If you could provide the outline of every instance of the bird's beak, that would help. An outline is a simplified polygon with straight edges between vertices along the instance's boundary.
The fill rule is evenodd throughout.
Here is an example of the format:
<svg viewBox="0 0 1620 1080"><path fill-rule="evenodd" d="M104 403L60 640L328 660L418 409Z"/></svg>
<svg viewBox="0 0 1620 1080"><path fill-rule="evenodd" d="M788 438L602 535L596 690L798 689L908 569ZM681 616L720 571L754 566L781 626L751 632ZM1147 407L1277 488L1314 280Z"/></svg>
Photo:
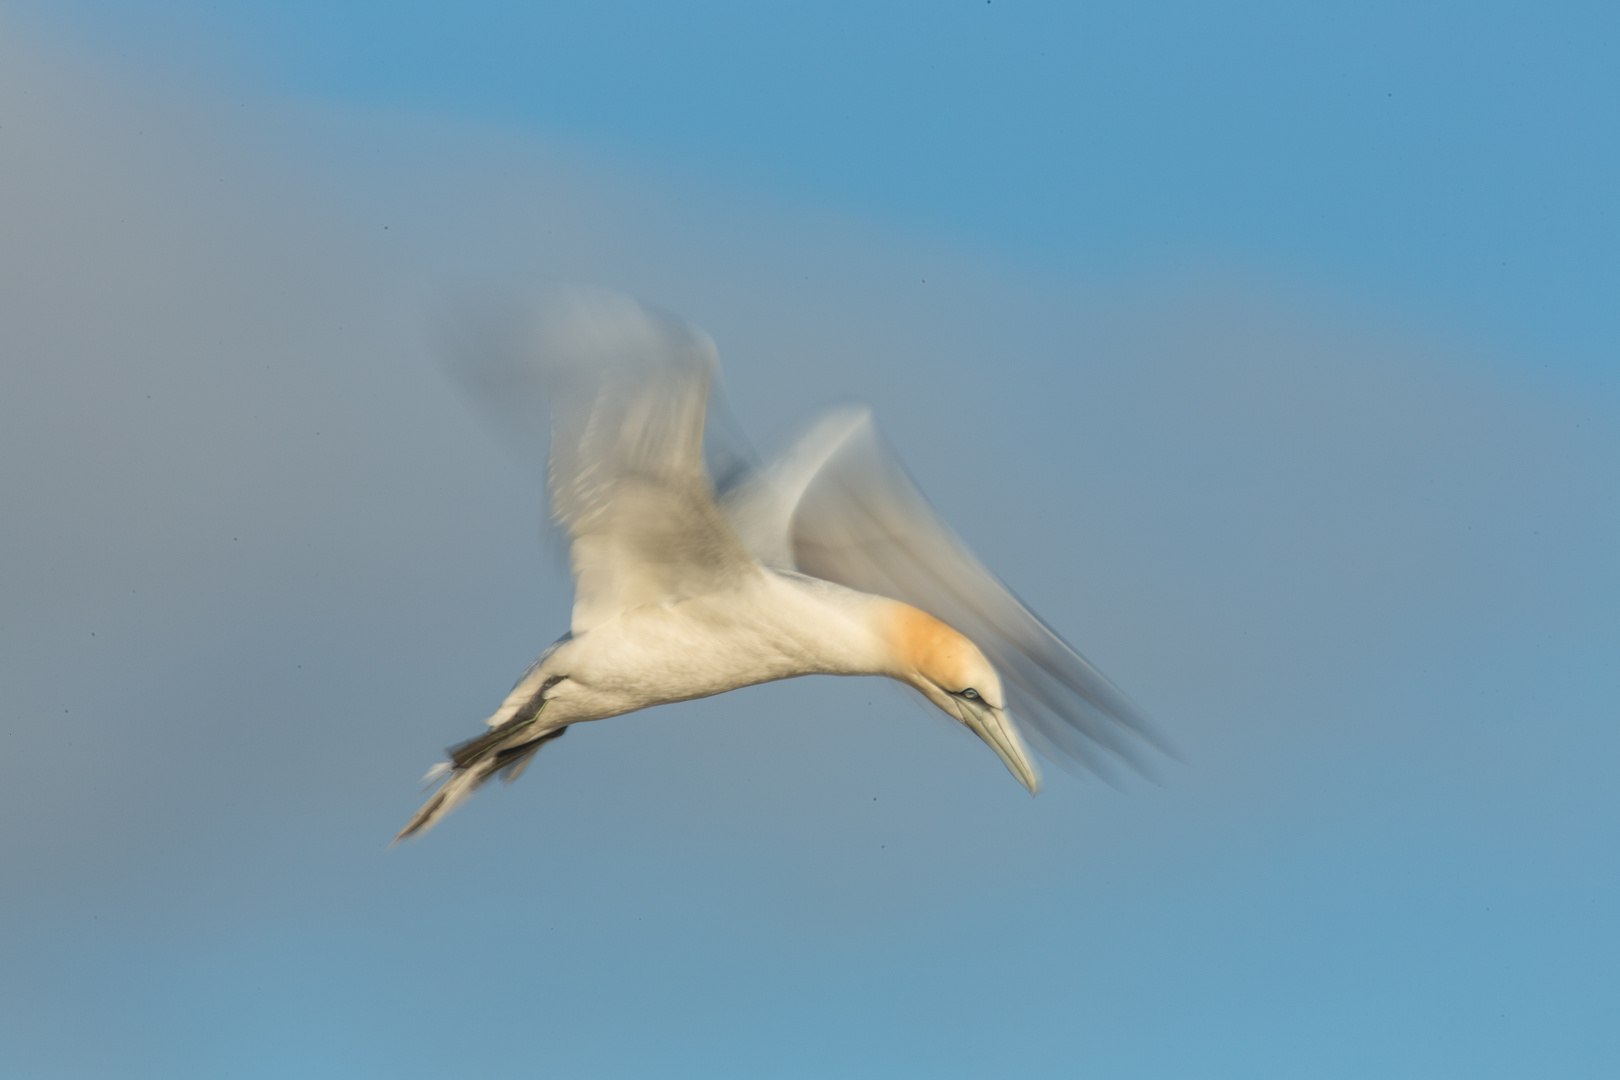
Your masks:
<svg viewBox="0 0 1620 1080"><path fill-rule="evenodd" d="M1040 784L1039 775L1015 724L1005 711L981 702L958 700L961 720L995 751L1009 770L1033 796L1038 792Z"/></svg>

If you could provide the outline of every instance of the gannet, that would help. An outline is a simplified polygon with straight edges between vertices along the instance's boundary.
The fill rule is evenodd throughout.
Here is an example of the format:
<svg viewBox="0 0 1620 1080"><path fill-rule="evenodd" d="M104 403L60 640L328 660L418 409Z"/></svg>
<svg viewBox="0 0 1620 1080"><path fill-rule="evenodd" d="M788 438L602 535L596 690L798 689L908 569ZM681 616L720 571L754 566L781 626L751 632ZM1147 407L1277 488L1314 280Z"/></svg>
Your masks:
<svg viewBox="0 0 1620 1080"><path fill-rule="evenodd" d="M531 664L477 737L453 746L426 779L440 784L395 840L430 828L497 772L515 781L542 747L574 724L805 675L883 676L905 684L982 739L1033 796L1041 783L1025 734L1056 760L1071 759L1106 774L1111 758L1142 767L1142 744L1169 750L1139 709L1016 597L948 528L886 448L865 409L841 409L819 421L786 457L771 467L740 467L733 453L718 481L705 456L706 416L719 365L715 343L699 329L619 295L576 291L489 315L460 340L462 367L489 402L523 426L538 395L550 399L549 491L552 517L568 536L575 597L569 631Z"/></svg>

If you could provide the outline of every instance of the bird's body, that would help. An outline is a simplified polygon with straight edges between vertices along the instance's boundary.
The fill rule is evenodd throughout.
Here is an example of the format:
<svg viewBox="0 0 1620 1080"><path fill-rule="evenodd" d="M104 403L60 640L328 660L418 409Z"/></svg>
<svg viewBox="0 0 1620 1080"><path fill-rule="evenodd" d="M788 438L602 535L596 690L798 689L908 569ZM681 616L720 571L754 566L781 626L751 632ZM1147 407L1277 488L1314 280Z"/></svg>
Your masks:
<svg viewBox="0 0 1620 1080"><path fill-rule="evenodd" d="M537 375L553 405L549 474L554 517L569 530L576 595L571 630L534 663L487 722L489 732L450 749L450 760L429 774L445 781L400 834L405 837L432 825L498 771L515 780L539 749L574 724L802 675L881 675L906 683L981 737L1033 794L1039 779L1003 692L1003 674L1048 746L1096 766L1093 746L1134 761L1126 732L1154 740L1135 708L983 568L934 514L877 443L865 412L834 414L774 469L750 472L717 492L703 458L705 409L715 364L712 342L698 332L619 297L577 296L478 344L478 373L496 406L521 414Z"/></svg>
<svg viewBox="0 0 1620 1080"><path fill-rule="evenodd" d="M813 674L842 675L886 674L897 667L886 642L872 629L883 607L893 602L806 577L763 568L739 581L735 588L662 605L641 605L560 644L513 694L556 675L564 679L550 691L548 711L558 723L602 719L660 704L701 698L760 683Z"/></svg>

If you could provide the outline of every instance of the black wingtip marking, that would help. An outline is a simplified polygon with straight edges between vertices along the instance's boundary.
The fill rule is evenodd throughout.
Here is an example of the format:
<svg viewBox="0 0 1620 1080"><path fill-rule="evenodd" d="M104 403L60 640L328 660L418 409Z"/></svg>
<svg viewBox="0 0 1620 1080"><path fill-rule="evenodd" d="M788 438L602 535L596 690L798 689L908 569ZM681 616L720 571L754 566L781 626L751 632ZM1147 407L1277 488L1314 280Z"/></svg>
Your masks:
<svg viewBox="0 0 1620 1080"><path fill-rule="evenodd" d="M564 735L569 729L565 726L545 733L535 739L516 746L506 747L496 752L494 770L502 775L503 783L510 784L518 778L536 753L546 744Z"/></svg>
<svg viewBox="0 0 1620 1080"><path fill-rule="evenodd" d="M510 719L482 735L447 748L446 752L455 769L464 769L475 761L487 755L491 748L509 739L515 732L537 720L542 712L547 701L545 693L568 676L555 675L548 678L529 700Z"/></svg>

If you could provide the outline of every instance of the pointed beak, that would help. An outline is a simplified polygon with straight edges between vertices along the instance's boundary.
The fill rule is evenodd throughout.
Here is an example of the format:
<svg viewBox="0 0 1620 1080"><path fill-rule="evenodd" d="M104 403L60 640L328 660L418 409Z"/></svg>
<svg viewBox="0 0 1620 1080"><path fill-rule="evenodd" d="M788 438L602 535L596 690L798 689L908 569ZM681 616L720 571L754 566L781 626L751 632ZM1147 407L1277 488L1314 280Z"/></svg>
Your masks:
<svg viewBox="0 0 1620 1080"><path fill-rule="evenodd" d="M981 702L972 702L959 700L961 720L996 752L1008 769L1033 796L1038 792L1040 784L1039 775L1015 724L1005 711Z"/></svg>

